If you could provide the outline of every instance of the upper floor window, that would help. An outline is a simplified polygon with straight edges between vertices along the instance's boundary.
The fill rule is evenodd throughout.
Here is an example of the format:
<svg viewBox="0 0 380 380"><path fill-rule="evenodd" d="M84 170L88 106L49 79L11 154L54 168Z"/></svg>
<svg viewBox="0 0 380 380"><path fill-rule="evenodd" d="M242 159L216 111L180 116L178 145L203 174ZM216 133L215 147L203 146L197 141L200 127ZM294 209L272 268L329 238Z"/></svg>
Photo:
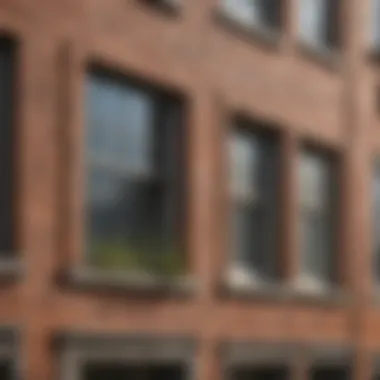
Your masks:
<svg viewBox="0 0 380 380"><path fill-rule="evenodd" d="M372 209L373 215L373 234L372 232L373 247L374 267L375 271L374 275L377 283L380 283L380 163L377 162L374 167L373 180L372 190L373 196L373 205Z"/></svg>
<svg viewBox="0 0 380 380"><path fill-rule="evenodd" d="M299 33L301 41L309 46L316 48L319 50L333 50L338 47L339 41L339 32L338 28L339 24L339 0L300 0L299 5Z"/></svg>
<svg viewBox="0 0 380 380"><path fill-rule="evenodd" d="M262 28L275 29L280 27L281 11L281 6L282 2L278 0L221 0L224 13L241 24L247 27L257 27Z"/></svg>
<svg viewBox="0 0 380 380"><path fill-rule="evenodd" d="M13 42L7 39L0 39L0 207L1 211L0 216L0 255L4 256L10 254L14 249L14 230L13 209L14 201L13 197L14 193L14 161L13 157L14 149L14 97L15 53L15 46Z"/></svg>
<svg viewBox="0 0 380 380"><path fill-rule="evenodd" d="M310 150L306 150L302 152L300 160L299 185L300 207L299 225L300 237L300 262L301 278L302 282L301 287L306 290L317 291L322 291L327 290L325 286L330 286L333 276L334 262L333 255L334 251L335 221L335 212L336 206L334 201L335 197L334 195L335 189L333 178L333 170L334 166L330 157L324 154Z"/></svg>
<svg viewBox="0 0 380 380"><path fill-rule="evenodd" d="M371 14L371 21L370 40L371 48L376 51L380 51L380 1L378 0L371 0L371 7L372 5Z"/></svg>
<svg viewBox="0 0 380 380"><path fill-rule="evenodd" d="M277 222L278 204L277 200L278 178L278 148L276 139L272 135L258 134L251 130L252 125L241 125L246 123L241 123L232 133L229 144L231 171L230 189L232 200L232 241L233 263L231 272L233 282L253 284L258 281L275 279L277 275Z"/></svg>
<svg viewBox="0 0 380 380"><path fill-rule="evenodd" d="M179 100L159 91L137 84L118 76L96 71L90 73L87 78L87 101L86 170L86 215L87 247L88 261L105 269L122 269L137 273L174 274L183 269L184 253L182 249L181 181L183 168L181 160L182 156L181 138L182 128L181 114L182 106Z"/></svg>

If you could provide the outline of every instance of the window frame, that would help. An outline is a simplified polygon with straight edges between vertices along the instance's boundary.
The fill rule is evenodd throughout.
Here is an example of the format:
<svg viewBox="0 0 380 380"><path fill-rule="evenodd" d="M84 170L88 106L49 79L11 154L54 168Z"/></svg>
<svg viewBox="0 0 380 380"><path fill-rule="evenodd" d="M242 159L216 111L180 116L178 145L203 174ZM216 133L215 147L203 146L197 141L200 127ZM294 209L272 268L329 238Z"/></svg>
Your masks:
<svg viewBox="0 0 380 380"><path fill-rule="evenodd" d="M174 235L179 238L180 252L185 255L184 260L187 260L183 245L183 223L184 201L182 191L183 175L175 176L172 171L178 172L182 167L183 160L181 150L177 147L182 145L183 131L183 100L177 96L138 80L113 71L95 67L88 70L86 77L86 86L91 86L92 79L104 81L104 84L110 83L120 85L124 91L137 91L145 96L152 107L152 112L148 138L152 150L154 166L148 174L122 167L118 170L123 172L122 177L130 184L140 183L147 188L154 186L162 189L162 212L160 216L161 223L164 227L167 237ZM85 152L84 167L86 182L84 186L86 196L84 200L85 207L89 206L88 202L89 170L103 166L101 162L94 162L92 148L88 143L88 123L84 129L86 144L84 148ZM174 136L165 134L178 119L179 125L174 128ZM85 260L92 256L85 246L84 250ZM175 201L178 208L178 212L173 213L173 205L171 199ZM84 222L88 233L89 216L87 213ZM177 226L180 225L178 233L168 230ZM165 166L155 165L163 159ZM172 154L176 159L176 165L172 166L173 159ZM176 220L168 221L168 214L171 218ZM129 270L123 270L127 276ZM171 149L166 149L168 143ZM174 145L172 138L176 141ZM175 153L180 153L179 157ZM165 219L169 223L164 223ZM152 272L151 276L156 276Z"/></svg>
<svg viewBox="0 0 380 380"><path fill-rule="evenodd" d="M231 31L242 37L247 37L256 41L268 47L278 48L281 43L281 36L285 27L285 13L286 7L282 1L279 7L276 17L276 23L271 24L263 22L253 22L249 24L241 21L239 18L231 14L223 3L223 0L218 0L216 11L216 21Z"/></svg>
<svg viewBox="0 0 380 380"><path fill-rule="evenodd" d="M55 351L59 354L58 369L58 377L62 380L85 380L80 378L80 371L82 367L86 362L93 361L104 363L117 361L121 363L142 365L151 363L164 364L178 363L185 366L186 370L185 380L192 380L196 378L196 368L195 361L196 343L193 339L186 337L170 337L156 336L140 334L128 335L97 333L90 333L82 331L64 331L57 335L55 339Z"/></svg>
<svg viewBox="0 0 380 380"><path fill-rule="evenodd" d="M341 253L339 240L341 205L339 196L341 189L341 185L339 181L341 173L341 164L338 152L328 147L322 147L311 142L306 142L299 147L297 158L297 193L298 197L297 208L297 223L298 239L299 261L298 272L296 275L296 283L300 282L298 287L302 290L303 279L315 281L323 288L316 290L306 291L306 293L316 293L330 291L341 285L340 270L341 272ZM301 224L304 219L304 212L308 214L316 215L320 218L327 219L331 228L326 228L325 234L329 241L329 250L331 254L326 253L325 264L327 272L323 274L323 279L320 275L310 274L310 269L305 270L301 265L304 261L302 247L303 236L301 234ZM301 169L303 157L315 157L319 161L323 162L327 177L327 204L320 210L309 206L305 211L305 206L302 199L301 188L303 180L301 177Z"/></svg>
<svg viewBox="0 0 380 380"><path fill-rule="evenodd" d="M226 130L228 175L227 180L229 211L227 215L228 221L228 244L226 266L228 286L236 287L230 277L230 273L236 268L238 263L237 258L239 256L233 244L234 238L232 219L236 207L241 207L241 198L236 200L231 188L231 170L233 170L231 163L230 149L231 138L233 139L235 134L242 134L244 138L252 139L258 141L259 153L259 174L258 183L256 187L261 194L264 190L265 185L260 175L263 169L263 152L269 145L272 153L276 155L273 158L277 164L277 169L272 178L280 187L283 179L282 174L281 156L282 152L281 141L281 135L275 125L265 121L240 114L235 114L227 120L228 126ZM277 239L273 250L272 277L267 279L262 269L257 271L257 265L250 264L251 270L257 278L258 282L254 280L249 287L253 287L259 290L262 285L276 284L282 280L281 266L282 262L282 256L279 249L274 248L281 245L281 227L280 222L282 211L282 201L278 189L272 194L275 206L272 203L267 201L259 194L254 198L256 198L255 205L251 205L250 208L256 208L256 212L264 213L269 220Z"/></svg>
<svg viewBox="0 0 380 380"><path fill-rule="evenodd" d="M20 345L21 331L15 327L11 326L6 326L2 325L4 326L0 326L0 360L4 360L10 365L11 375L9 380L15 380L19 379L22 375L22 370L20 352Z"/></svg>
<svg viewBox="0 0 380 380"><path fill-rule="evenodd" d="M326 342L319 344L306 344L298 342L284 341L276 343L261 341L226 341L221 344L219 350L219 355L221 359L224 380L231 380L230 372L233 367L246 366L283 366L286 368L290 378L297 377L302 372L302 378L308 378L307 376L313 368L317 367L342 366L348 366L353 363L354 355L354 349L349 345L338 345L330 342Z"/></svg>
<svg viewBox="0 0 380 380"><path fill-rule="evenodd" d="M311 373L313 369L319 369L338 368L342 367L347 368L353 368L354 356L354 350L350 346L326 345L321 345L307 348L308 365L308 369L307 373L311 380ZM348 370L348 380L352 379L350 373L353 370Z"/></svg>
<svg viewBox="0 0 380 380"><path fill-rule="evenodd" d="M341 15L343 11L344 2L340 0L336 0L338 3L336 13L331 15L331 12L327 11L328 17L326 27L325 36L322 41L319 40L311 41L307 38L305 38L301 23L303 23L301 5L299 6L297 23L298 27L297 34L297 38L299 49L301 55L324 66L329 69L336 70L341 68L341 50L344 42L343 39L343 32L341 27L338 27L332 32L333 25L341 25L340 21L342 17ZM332 40L327 36L334 32L334 36Z"/></svg>
<svg viewBox="0 0 380 380"><path fill-rule="evenodd" d="M296 364L299 357L298 346L292 343L271 343L260 341L231 341L227 342L223 342L220 347L220 355L222 360L223 380L233 380L232 377L231 372L234 368L243 367L259 368L263 366L280 366L286 369L287 374L291 374Z"/></svg>
<svg viewBox="0 0 380 380"><path fill-rule="evenodd" d="M6 190L9 194L6 195L8 199L9 209L7 212L8 223L11 230L11 247L7 250L0 252L0 282L5 283L17 281L23 274L22 259L19 250L19 217L20 219L19 200L20 196L17 190L20 182L20 177L18 173L19 157L20 128L23 128L23 123L20 117L20 101L18 90L19 78L22 67L22 63L25 59L25 50L19 39L20 31L10 25L0 36L0 49L2 45L8 51L12 66L11 73L6 76L10 86L9 90L10 94L10 111L7 117L10 124L8 133L11 140L7 145L8 150L9 165L8 169L10 174L9 185Z"/></svg>
<svg viewBox="0 0 380 380"><path fill-rule="evenodd" d="M197 282L193 275L191 256L189 250L188 237L191 219L189 218L187 189L189 176L188 147L184 137L188 136L189 130L187 122L189 99L185 96L187 85L183 83L179 85L174 82L162 83L152 72L141 73L137 67L128 68L116 59L104 57L95 51L82 49L74 43L63 45L60 54L60 70L67 80L60 82L59 95L62 99L62 127L60 136L64 142L59 152L61 165L60 185L59 190L60 207L63 215L60 235L61 251L56 278L60 284L78 291L97 292L101 291L114 292L123 292L133 296L137 293L141 295L154 296L192 296L198 287ZM91 268L86 262L83 248L85 233L84 185L85 141L85 123L87 117L85 111L85 75L92 69L99 69L109 72L138 84L140 87L153 88L183 100L183 122L181 130L183 144L183 177L181 181L181 192L183 196L183 224L181 228L187 272L183 275L168 278L160 277L146 277L129 275L124 272L111 274Z"/></svg>

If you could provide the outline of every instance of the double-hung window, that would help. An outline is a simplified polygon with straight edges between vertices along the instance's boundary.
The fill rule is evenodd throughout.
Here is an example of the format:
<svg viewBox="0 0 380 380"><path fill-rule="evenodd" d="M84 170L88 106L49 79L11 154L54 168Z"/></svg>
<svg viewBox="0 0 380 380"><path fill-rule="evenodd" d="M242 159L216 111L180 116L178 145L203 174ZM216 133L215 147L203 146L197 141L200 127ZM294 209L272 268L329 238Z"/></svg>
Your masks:
<svg viewBox="0 0 380 380"><path fill-rule="evenodd" d="M302 283L302 288L314 291L319 291L330 285L333 279L334 257L334 247L335 223L334 212L336 208L334 194L335 190L333 174L334 165L330 156L311 150L306 150L301 153L300 162L299 185L300 213L299 217L300 247L300 267Z"/></svg>
<svg viewBox="0 0 380 380"><path fill-rule="evenodd" d="M184 256L182 251L181 182L182 174L181 115L182 105L178 99L160 91L102 71L92 71L87 77L86 181L86 240L87 258L92 264L105 269L119 269L141 274L156 272L160 274L170 274L182 270Z"/></svg>
<svg viewBox="0 0 380 380"><path fill-rule="evenodd" d="M254 132L246 125L240 125L231 132L229 153L231 166L230 192L232 199L232 244L233 260L232 273L233 281L254 283L258 281L271 281L277 278L277 246L278 182L278 149L277 140L274 136Z"/></svg>

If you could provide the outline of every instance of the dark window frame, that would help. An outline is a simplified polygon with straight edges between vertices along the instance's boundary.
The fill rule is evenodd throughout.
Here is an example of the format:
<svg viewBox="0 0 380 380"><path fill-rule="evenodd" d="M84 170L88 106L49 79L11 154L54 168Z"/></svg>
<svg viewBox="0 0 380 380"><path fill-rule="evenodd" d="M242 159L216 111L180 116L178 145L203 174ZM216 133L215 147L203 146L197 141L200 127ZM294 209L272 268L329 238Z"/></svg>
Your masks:
<svg viewBox="0 0 380 380"><path fill-rule="evenodd" d="M179 209L177 214L178 222L176 225L179 229L175 235L178 239L180 246L180 250L183 255L184 264L186 271L188 267L187 238L187 223L186 216L187 198L186 194L187 172L187 161L185 151L185 136L187 132L186 117L186 100L182 94L176 91L142 79L139 77L97 64L90 64L86 70L86 74L87 82L92 75L96 78L103 78L126 88L136 89L142 92L151 99L154 109L154 118L151 131L154 134L150 136L154 145L155 153L157 153L157 149L166 154L168 150L159 148L160 144L164 144L168 143L168 139L162 139L164 129L171 127L160 128L163 115L161 105L162 105L170 111L169 105L172 104L171 110L175 109L179 112L178 116L179 124L178 128L175 130L176 134L175 138L177 143L172 146L177 150L171 154L179 153L177 157L177 166L173 169L180 175L170 177L175 178L176 203ZM154 181L162 182L164 177L145 178L147 182ZM85 172L88 173L88 163L86 159L84 163ZM165 123L169 124L174 121L170 117ZM88 144L86 131L84 143ZM86 218L84 218L85 230L87 229ZM161 156L156 156L159 162ZM161 187L167 185L161 183ZM173 191L173 183L170 190ZM85 204L87 200L85 196L84 200ZM173 159L166 162L171 163ZM166 193L165 197L167 200L168 196ZM155 172L160 168L156 167ZM165 166L164 170L169 169ZM89 149L86 146L85 151Z"/></svg>
<svg viewBox="0 0 380 380"><path fill-rule="evenodd" d="M0 221L0 238L4 240L1 244L0 251L0 282L12 282L19 279L23 271L18 243L19 234L18 215L19 211L18 192L19 181L18 170L17 170L19 150L19 97L18 91L20 67L21 49L21 45L17 33L11 31L0 36L0 58L2 53L5 60L0 60L1 66L5 67L6 73L2 80L5 81L5 100L4 109L0 109L0 118L5 127L1 129L3 145L0 156L0 170L2 178L2 182L0 193L0 207L2 210Z"/></svg>
<svg viewBox="0 0 380 380"><path fill-rule="evenodd" d="M255 187L259 193L255 200L254 204L249 204L250 208L256 209L257 213L265 214L266 225L276 236L275 242L272 247L269 243L272 239L268 234L263 234L268 238L263 242L265 249L271 248L271 263L260 263L263 255L263 249L261 246L258 252L253 252L254 248L251 248L253 254L249 259L251 269L259 276L258 281L265 283L273 283L281 281L281 271L282 258L279 252L281 233L280 219L281 217L281 198L279 192L279 188L282 182L281 149L281 135L275 126L264 121L242 115L235 115L229 120L228 137L228 143L237 134L245 139L251 139L257 146L253 149L258 149L259 161L258 178L253 180L258 182ZM231 212L229 216L230 235L229 254L229 258L227 266L227 271L236 265L239 254L233 244L235 238L231 222L233 214L237 208L240 208L242 201L246 203L250 199L236 199L231 189L231 172L229 172L228 186L229 190L230 208ZM273 165L277 168L269 180L264 177L268 168L268 165ZM270 194L264 189L275 181L274 192ZM270 154L270 163L266 159ZM227 162L231 165L231 156ZM230 147L228 147L228 154L230 154ZM229 170L233 170L232 166Z"/></svg>
<svg viewBox="0 0 380 380"><path fill-rule="evenodd" d="M339 236L340 226L340 215L341 207L339 195L341 190L340 178L341 170L341 163L339 154L335 150L328 147L324 147L311 142L306 142L300 146L298 158L297 158L299 167L297 188L299 193L298 222L299 229L305 217L304 214L310 215L318 217L319 221L323 220L323 224L329 225L325 229L325 236L327 236L328 242L323 244L329 246L328 252L326 252L325 273L313 274L309 273L310 268L306 269L302 267L302 259L300 255L300 265L298 276L316 279L331 289L340 285L340 273L342 262L340 258ZM302 201L301 184L303 182L301 169L302 161L304 157L314 157L323 164L327 175L327 202L322 209L315 210L314 207L305 207ZM302 231L299 231L299 237L298 241L301 256L302 254Z"/></svg>

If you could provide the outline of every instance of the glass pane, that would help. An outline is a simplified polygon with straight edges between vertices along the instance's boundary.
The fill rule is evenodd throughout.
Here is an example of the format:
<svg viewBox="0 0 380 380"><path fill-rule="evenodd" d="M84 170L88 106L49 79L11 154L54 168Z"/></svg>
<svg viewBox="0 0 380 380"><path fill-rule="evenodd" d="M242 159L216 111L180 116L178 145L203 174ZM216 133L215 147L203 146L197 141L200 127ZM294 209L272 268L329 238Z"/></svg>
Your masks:
<svg viewBox="0 0 380 380"><path fill-rule="evenodd" d="M371 29L370 33L371 37L371 43L374 47L376 49L380 48L380 0L371 0L372 9L371 12L372 19L371 22Z"/></svg>
<svg viewBox="0 0 380 380"><path fill-rule="evenodd" d="M312 45L317 46L324 45L328 26L327 9L327 1L331 0L300 0L299 9L299 28L300 38L305 42Z"/></svg>
<svg viewBox="0 0 380 380"><path fill-rule="evenodd" d="M271 27L276 27L280 26L281 18L281 14L283 2L282 0L259 0L261 1L256 1L258 6L260 10L260 17L263 23Z"/></svg>
<svg viewBox="0 0 380 380"><path fill-rule="evenodd" d="M302 273L318 278L320 280L325 280L328 276L328 262L331 251L329 248L329 244L328 225L324 217L320 215L314 215L305 211L301 220L300 230L301 238L301 269Z"/></svg>
<svg viewBox="0 0 380 380"><path fill-rule="evenodd" d="M233 252L235 252L235 261L243 266L251 265L249 266L257 270L258 259L257 261L257 255L262 253L262 234L260 233L261 225L260 214L258 210L250 205L235 204L232 223L233 223Z"/></svg>
<svg viewBox="0 0 380 380"><path fill-rule="evenodd" d="M260 10L259 6L260 4L260 0L222 0L223 7L226 13L230 15L230 16L243 24L248 25L246 26L254 25L260 22Z"/></svg>
<svg viewBox="0 0 380 380"><path fill-rule="evenodd" d="M134 88L120 84L116 81L98 77L90 77L88 84L88 121L87 140L90 159L107 161L117 166L122 166L126 172L147 176L152 175L154 162L153 149L153 136L154 104L151 97L145 93Z"/></svg>
<svg viewBox="0 0 380 380"><path fill-rule="evenodd" d="M300 183L300 199L302 207L312 210L317 210L322 211L329 207L329 200L330 196L329 185L329 167L328 163L324 158L314 154L306 152L302 154L300 165L300 173L299 177Z"/></svg>
<svg viewBox="0 0 380 380"><path fill-rule="evenodd" d="M154 262L154 253L160 252L164 243L163 239L165 235L163 219L165 205L163 186L158 182L138 182L115 174L107 170L96 168L90 169L88 205L88 247L91 253L91 259L103 267L115 268L124 267L131 269L141 269Z"/></svg>
<svg viewBox="0 0 380 380"><path fill-rule="evenodd" d="M249 136L235 132L230 140L230 157L231 191L234 198L241 199L248 199L252 201L256 200L258 196L258 185L256 181L259 175L259 155L258 142L253 136Z"/></svg>

